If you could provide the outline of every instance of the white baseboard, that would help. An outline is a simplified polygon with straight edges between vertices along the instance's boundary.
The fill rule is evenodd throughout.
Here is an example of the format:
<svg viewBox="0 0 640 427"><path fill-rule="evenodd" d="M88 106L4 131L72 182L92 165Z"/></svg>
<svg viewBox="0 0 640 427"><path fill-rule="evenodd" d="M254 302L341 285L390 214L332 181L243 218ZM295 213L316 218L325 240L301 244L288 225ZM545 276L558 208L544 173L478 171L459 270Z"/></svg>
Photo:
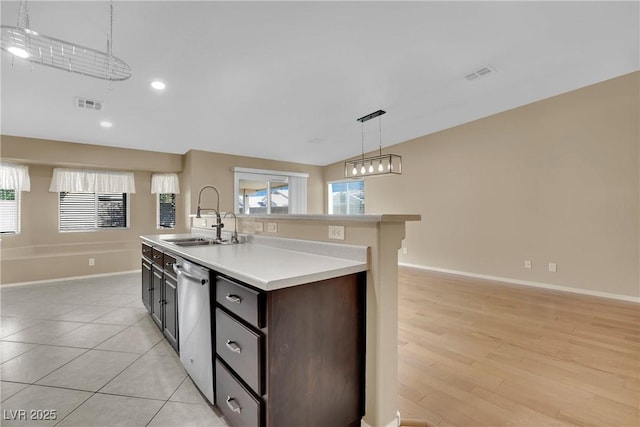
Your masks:
<svg viewBox="0 0 640 427"><path fill-rule="evenodd" d="M398 410L396 413L396 418L391 421L391 422L384 426L382 427L399 427L400 425L401 420L400 413ZM361 427L373 427L375 426L370 426L363 418L361 421Z"/></svg>
<svg viewBox="0 0 640 427"><path fill-rule="evenodd" d="M468 277L503 282L520 285L554 290L573 293L593 296L613 299L637 303L640 303L640 297L589 290L544 283L505 277L481 274L421 265L400 262L399 266L414 268L424 270L439 272Z"/></svg>
<svg viewBox="0 0 640 427"><path fill-rule="evenodd" d="M32 285L40 284L55 283L63 281L67 281L81 279L85 279L110 276L136 273L140 273L141 270L133 270L131 271L117 272L96 274L92 275L76 276L59 278L42 280L36 281L20 282L4 284L0 284L0 288L5 288L21 286Z"/></svg>

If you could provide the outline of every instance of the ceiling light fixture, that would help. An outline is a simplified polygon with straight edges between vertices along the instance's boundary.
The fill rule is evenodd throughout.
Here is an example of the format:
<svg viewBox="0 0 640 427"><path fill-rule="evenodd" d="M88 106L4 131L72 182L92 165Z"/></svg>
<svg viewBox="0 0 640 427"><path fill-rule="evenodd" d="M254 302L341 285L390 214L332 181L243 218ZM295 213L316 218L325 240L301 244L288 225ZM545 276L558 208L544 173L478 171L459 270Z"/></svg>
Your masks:
<svg viewBox="0 0 640 427"><path fill-rule="evenodd" d="M108 121L103 121L99 124L104 128L109 128L113 127L113 126L112 122Z"/></svg>
<svg viewBox="0 0 640 427"><path fill-rule="evenodd" d="M130 78L132 74L131 68L122 60L113 55L113 1L110 5L110 32L107 38L107 51L103 52L79 45L37 33L29 28L29 14L26 0L22 0L20 4L17 27L1 25L1 49L10 53L17 57L28 60L33 63L47 66L66 71L109 81L121 81Z"/></svg>
<svg viewBox="0 0 640 427"><path fill-rule="evenodd" d="M345 165L344 174L345 178L350 178L359 179L365 177L369 177L387 175L393 174L398 175L402 173L402 160L401 156L393 154L382 154L382 141L381 118L379 120L379 133L380 137L379 154L373 157L364 158L364 122L383 115L387 113L381 109L360 118L356 120L361 122L362 134L362 153L361 157L353 160L345 161Z"/></svg>
<svg viewBox="0 0 640 427"><path fill-rule="evenodd" d="M157 80L152 82L151 83L151 87L157 90L164 90L166 86L164 82Z"/></svg>

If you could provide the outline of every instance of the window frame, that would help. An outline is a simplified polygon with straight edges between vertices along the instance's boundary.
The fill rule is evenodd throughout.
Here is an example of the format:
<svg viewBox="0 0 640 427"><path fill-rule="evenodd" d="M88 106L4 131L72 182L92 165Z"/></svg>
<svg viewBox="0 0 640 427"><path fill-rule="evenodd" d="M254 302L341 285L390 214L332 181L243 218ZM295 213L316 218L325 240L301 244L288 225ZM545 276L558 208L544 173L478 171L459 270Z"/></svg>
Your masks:
<svg viewBox="0 0 640 427"><path fill-rule="evenodd" d="M96 232L109 231L126 230L130 229L130 214L131 210L130 195L129 193L85 192L58 192L58 232L62 233L87 232ZM61 193L88 194L92 194L94 197L94 201L96 208L94 222L95 226L90 228L65 229L61 229ZM97 204L99 195L106 195L108 194L122 194L125 205L125 221L126 223L124 227L101 227L97 226L98 214Z"/></svg>
<svg viewBox="0 0 640 427"><path fill-rule="evenodd" d="M365 213L365 202L366 198L365 179L342 179L344 180L327 181L327 213L330 215L361 215ZM333 197L332 185L341 183L350 184L348 183L362 182L363 201L362 208L362 212L353 213L349 212L349 203L346 204L347 208L347 213L343 213L337 214L332 212L333 210ZM349 193L349 190L347 190L347 198Z"/></svg>
<svg viewBox="0 0 640 427"><path fill-rule="evenodd" d="M271 215L271 198L272 192L271 181L280 183L287 182L288 195L289 199L287 207L287 214L280 215L295 215L290 211L295 210L294 205L295 203L299 213L306 213L307 209L307 203L308 183L309 173L290 172L270 170L233 167L234 177L234 213L251 216L252 215L265 215L263 214L254 214L250 213L246 214L240 208L239 194L240 194L240 180L265 181L267 185L265 189L268 201L267 206L267 215ZM305 178L304 192L303 196L299 194L293 195L291 178ZM301 203L292 199L300 196Z"/></svg>

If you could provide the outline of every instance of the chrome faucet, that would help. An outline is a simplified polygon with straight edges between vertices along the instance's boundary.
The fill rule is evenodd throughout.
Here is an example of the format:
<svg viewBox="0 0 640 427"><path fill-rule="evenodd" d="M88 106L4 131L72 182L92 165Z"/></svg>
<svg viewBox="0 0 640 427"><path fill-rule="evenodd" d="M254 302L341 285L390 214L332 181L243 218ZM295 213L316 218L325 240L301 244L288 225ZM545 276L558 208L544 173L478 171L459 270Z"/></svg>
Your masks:
<svg viewBox="0 0 640 427"><path fill-rule="evenodd" d="M201 203L201 195L204 190L208 188L212 189L216 192L217 198L217 203L216 208L203 208L206 210L214 210L216 214L216 224L212 225L213 228L216 228L216 240L221 240L221 232L224 225L221 218L219 211L219 204L220 198L218 190L214 186L206 185L199 190L196 218L201 218L201 211L202 209L200 205Z"/></svg>
<svg viewBox="0 0 640 427"><path fill-rule="evenodd" d="M237 226L237 218L234 212L226 212L223 217L224 219L228 215L232 215L234 218L234 230L232 234L231 241L231 243L235 243L233 244L239 243L238 237Z"/></svg>

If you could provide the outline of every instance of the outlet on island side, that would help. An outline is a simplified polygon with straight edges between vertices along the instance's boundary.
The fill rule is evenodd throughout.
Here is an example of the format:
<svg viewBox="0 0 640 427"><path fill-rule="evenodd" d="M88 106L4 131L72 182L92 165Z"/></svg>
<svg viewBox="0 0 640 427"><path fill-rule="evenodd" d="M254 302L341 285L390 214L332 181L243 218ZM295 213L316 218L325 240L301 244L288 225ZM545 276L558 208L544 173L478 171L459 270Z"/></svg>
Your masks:
<svg viewBox="0 0 640 427"><path fill-rule="evenodd" d="M89 266L95 266L95 258L89 258Z"/></svg>
<svg viewBox="0 0 640 427"><path fill-rule="evenodd" d="M277 228L277 223L267 223L267 232L272 233L277 233L278 227Z"/></svg>
<svg viewBox="0 0 640 427"><path fill-rule="evenodd" d="M532 267L532 261L530 260L525 260L524 263L524 268L527 269L531 269Z"/></svg>
<svg viewBox="0 0 640 427"><path fill-rule="evenodd" d="M254 230L256 232L263 232L264 230L264 226L263 222L256 222L254 226L255 227Z"/></svg>
<svg viewBox="0 0 640 427"><path fill-rule="evenodd" d="M557 272L557 264L553 262L549 262L548 265L548 271L553 273Z"/></svg>

